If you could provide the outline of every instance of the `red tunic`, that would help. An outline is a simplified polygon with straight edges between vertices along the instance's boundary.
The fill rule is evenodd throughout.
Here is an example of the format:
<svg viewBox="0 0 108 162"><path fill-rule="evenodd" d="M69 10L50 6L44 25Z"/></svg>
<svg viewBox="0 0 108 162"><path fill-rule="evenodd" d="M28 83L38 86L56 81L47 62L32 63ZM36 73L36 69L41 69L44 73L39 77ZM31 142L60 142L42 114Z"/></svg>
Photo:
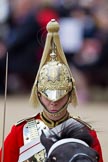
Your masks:
<svg viewBox="0 0 108 162"><path fill-rule="evenodd" d="M24 145L23 138L23 128L27 121L26 120L20 123L21 124L15 125L13 126L10 133L9 134L6 138L4 144L4 161L2 162L18 162L19 155L19 151L20 147ZM92 148L96 150L99 154L100 155L100 159L99 162L103 162L102 153L101 149L100 144L95 131L90 129L90 133L94 140L93 141ZM40 114L39 114L35 116L35 119L39 119L43 120L40 118ZM1 158L1 152L2 152L0 149L0 160Z"/></svg>

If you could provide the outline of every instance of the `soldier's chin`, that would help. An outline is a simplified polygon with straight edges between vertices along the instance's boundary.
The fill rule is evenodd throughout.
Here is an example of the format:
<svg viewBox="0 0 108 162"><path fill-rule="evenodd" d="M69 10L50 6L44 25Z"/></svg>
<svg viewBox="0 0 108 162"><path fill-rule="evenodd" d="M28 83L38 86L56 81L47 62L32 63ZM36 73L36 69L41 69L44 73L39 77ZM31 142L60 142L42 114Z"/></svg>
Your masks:
<svg viewBox="0 0 108 162"><path fill-rule="evenodd" d="M54 110L50 110L50 111L46 108L44 108L45 112L49 114L57 114L61 111L59 110L60 111Z"/></svg>

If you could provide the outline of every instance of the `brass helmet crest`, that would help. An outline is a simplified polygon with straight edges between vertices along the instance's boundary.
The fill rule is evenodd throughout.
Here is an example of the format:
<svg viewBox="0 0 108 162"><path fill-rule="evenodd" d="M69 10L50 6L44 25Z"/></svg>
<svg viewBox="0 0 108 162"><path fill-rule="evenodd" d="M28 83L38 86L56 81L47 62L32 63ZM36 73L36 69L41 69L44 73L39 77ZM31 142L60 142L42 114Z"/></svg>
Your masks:
<svg viewBox="0 0 108 162"><path fill-rule="evenodd" d="M68 65L67 61L60 43L59 35L58 33L59 29L59 25L53 18L47 25L47 32L48 30L45 46L40 64L39 68L34 85L33 86L31 95L30 99L34 106L38 106L37 105L39 102L37 93L39 92L47 98L52 101L56 101L60 99L66 95L66 94L70 93L70 101L75 107L77 104L77 99L75 86L75 82L70 69Z"/></svg>

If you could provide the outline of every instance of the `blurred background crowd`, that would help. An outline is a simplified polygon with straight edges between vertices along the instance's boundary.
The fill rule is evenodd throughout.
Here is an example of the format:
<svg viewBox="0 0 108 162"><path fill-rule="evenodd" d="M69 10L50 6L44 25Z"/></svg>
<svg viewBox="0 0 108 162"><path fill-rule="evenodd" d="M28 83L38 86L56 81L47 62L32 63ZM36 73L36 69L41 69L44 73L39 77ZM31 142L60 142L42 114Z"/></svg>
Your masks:
<svg viewBox="0 0 108 162"><path fill-rule="evenodd" d="M108 96L108 17L108 4L107 0L0 0L0 95L4 94L5 83L5 79L6 57L8 51L9 60L8 67L8 94L16 94L27 93L31 90L38 68L42 54L44 46L46 35L46 24L53 18L59 22L60 26L60 36L61 42L69 64L72 69L73 75L76 81L78 93L79 98L83 101L91 100L93 95L95 96L94 91L97 91L98 95L102 92L101 96Z"/></svg>

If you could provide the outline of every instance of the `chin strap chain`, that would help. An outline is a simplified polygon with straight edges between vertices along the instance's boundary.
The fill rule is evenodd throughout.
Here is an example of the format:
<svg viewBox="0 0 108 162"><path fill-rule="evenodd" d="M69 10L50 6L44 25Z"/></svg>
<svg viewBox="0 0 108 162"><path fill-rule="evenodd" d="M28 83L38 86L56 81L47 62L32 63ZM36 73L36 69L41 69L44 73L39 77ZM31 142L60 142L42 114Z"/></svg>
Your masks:
<svg viewBox="0 0 108 162"><path fill-rule="evenodd" d="M4 103L3 116L3 128L2 141L2 153L1 162L4 162L4 141L5 133L5 129L6 115L6 107L7 93L7 85L8 71L8 53L7 51L6 60L6 66L5 79L5 96Z"/></svg>

